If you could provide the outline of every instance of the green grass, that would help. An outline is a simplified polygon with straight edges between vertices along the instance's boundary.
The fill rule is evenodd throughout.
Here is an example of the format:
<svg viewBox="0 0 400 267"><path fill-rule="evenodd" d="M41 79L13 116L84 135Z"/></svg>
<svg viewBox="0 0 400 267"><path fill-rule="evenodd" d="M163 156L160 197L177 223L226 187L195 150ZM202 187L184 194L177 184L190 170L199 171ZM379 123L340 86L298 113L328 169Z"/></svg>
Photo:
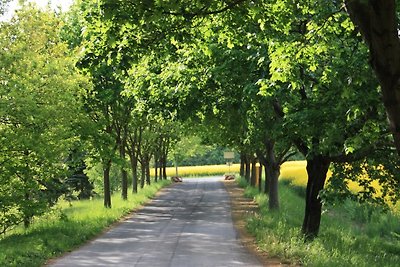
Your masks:
<svg viewBox="0 0 400 267"><path fill-rule="evenodd" d="M123 201L119 194L112 197L112 209L105 209L103 206L103 199L98 199L72 202L72 207L66 202L60 203L52 212L40 218L37 218L32 226L28 230L19 229L1 239L0 240L0 266L41 266L49 259L59 256L63 253L74 249L100 233L111 224L117 221L122 217L149 200L162 187L170 183L168 181L164 181L147 186L136 195L130 194L127 202Z"/></svg>
<svg viewBox="0 0 400 267"><path fill-rule="evenodd" d="M270 212L267 207L267 196L259 195L257 190L246 187L245 194L250 197L255 197L261 207L261 211L259 215L249 218L247 226L250 232L255 235L260 248L266 251L272 256L279 256L284 262L297 263L307 266L400 266L400 215L393 213L382 213L379 209L349 201L342 205L325 209L322 218L319 237L312 242L306 243L300 234L300 230L304 213L304 200L299 189L294 189L287 183L280 182L280 201L281 207L280 211ZM246 182L238 181L242 185Z"/></svg>

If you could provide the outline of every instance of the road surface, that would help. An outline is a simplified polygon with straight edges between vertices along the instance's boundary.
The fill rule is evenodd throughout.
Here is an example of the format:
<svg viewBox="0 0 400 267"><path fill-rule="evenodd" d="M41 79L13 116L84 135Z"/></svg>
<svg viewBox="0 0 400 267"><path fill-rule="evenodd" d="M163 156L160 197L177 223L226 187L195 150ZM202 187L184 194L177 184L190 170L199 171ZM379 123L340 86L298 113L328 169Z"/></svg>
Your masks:
<svg viewBox="0 0 400 267"><path fill-rule="evenodd" d="M224 187L220 177L208 178L184 179L184 182L165 189L161 194L127 220L81 248L53 262L50 266L141 266L145 267L168 266L188 266L192 267L201 266L262 266L260 262L241 245L237 238L237 234L232 223L229 197Z"/></svg>

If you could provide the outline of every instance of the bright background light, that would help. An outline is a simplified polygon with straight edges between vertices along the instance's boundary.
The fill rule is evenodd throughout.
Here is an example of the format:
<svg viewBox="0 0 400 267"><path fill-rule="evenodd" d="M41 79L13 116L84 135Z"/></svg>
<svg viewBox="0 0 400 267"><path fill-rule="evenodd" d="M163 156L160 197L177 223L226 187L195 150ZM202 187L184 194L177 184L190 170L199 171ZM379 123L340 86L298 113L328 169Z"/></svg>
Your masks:
<svg viewBox="0 0 400 267"><path fill-rule="evenodd" d="M44 8L48 5L49 1L52 9L57 10L61 7L61 10L64 11L68 10L68 9L72 4L74 0L28 0L28 2L35 2L39 7ZM15 10L19 8L18 0L14 0L9 3L6 14L2 17L0 17L0 20L3 21L8 20L14 15L15 11Z"/></svg>

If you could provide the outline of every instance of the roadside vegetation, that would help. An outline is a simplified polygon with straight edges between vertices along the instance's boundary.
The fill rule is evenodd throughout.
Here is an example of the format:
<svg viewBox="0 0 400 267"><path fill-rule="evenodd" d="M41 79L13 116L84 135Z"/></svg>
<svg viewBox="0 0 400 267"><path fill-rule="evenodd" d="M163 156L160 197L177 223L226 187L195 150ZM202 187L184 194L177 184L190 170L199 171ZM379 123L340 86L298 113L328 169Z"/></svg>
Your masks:
<svg viewBox="0 0 400 267"><path fill-rule="evenodd" d="M239 183L242 187L246 187L245 196L254 198L260 206L260 214L249 217L247 227L249 232L255 236L260 249L268 252L269 256L279 256L283 261L308 266L397 266L400 261L400 214L399 209L389 212L384 212L378 207L367 204L362 204L349 200L345 201L342 205L330 206L324 206L321 224L321 233L313 242L305 243L301 231L302 215L304 211L304 204L305 188L297 186L293 188L288 179L281 179L279 186L279 190L281 201L280 211L270 211L267 204L268 198L265 194L259 193L257 189L250 187L244 179L239 179Z"/></svg>
<svg viewBox="0 0 400 267"><path fill-rule="evenodd" d="M62 201L55 206L50 212L40 217L35 218L31 226L25 230L22 226L8 233L0 239L0 266L42 266L45 262L62 254L78 247L99 234L112 224L118 221L148 201L163 187L171 183L167 181L162 181L145 187L136 194L129 194L129 201L123 200L120 195L113 195L112 199L113 203L113 209L104 209L102 198L96 198L91 200L71 201L73 202Z"/></svg>

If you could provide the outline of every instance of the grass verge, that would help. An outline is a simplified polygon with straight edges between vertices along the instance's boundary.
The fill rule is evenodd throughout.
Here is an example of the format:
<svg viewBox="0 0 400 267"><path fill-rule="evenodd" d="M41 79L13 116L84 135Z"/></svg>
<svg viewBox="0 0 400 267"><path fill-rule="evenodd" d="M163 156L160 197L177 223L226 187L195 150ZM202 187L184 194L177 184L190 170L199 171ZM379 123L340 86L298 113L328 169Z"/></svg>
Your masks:
<svg viewBox="0 0 400 267"><path fill-rule="evenodd" d="M280 195L281 207L280 211L272 212L267 209L267 196L258 194L258 190L249 187L245 188L245 196L254 197L260 206L260 213L249 218L247 225L248 230L256 237L258 245L261 249L268 252L272 256L276 256L286 261L307 266L399 266L400 260L400 215L395 213L381 213L379 209L349 201L340 206L326 208L323 213L319 237L310 243L305 243L300 233L304 209L304 198L287 183L280 183ZM239 180L239 184L243 185L245 182Z"/></svg>
<svg viewBox="0 0 400 267"><path fill-rule="evenodd" d="M43 217L37 218L32 226L28 230L19 229L1 239L0 240L0 266L41 266L48 260L59 256L63 253L70 251L96 236L113 223L119 220L148 201L151 198L163 187L169 184L169 181L163 181L146 187L137 194L130 194L127 201L123 201L119 195L113 196L111 209L105 209L103 206L103 199L98 199L72 202L72 206L65 202L61 202L53 211Z"/></svg>

